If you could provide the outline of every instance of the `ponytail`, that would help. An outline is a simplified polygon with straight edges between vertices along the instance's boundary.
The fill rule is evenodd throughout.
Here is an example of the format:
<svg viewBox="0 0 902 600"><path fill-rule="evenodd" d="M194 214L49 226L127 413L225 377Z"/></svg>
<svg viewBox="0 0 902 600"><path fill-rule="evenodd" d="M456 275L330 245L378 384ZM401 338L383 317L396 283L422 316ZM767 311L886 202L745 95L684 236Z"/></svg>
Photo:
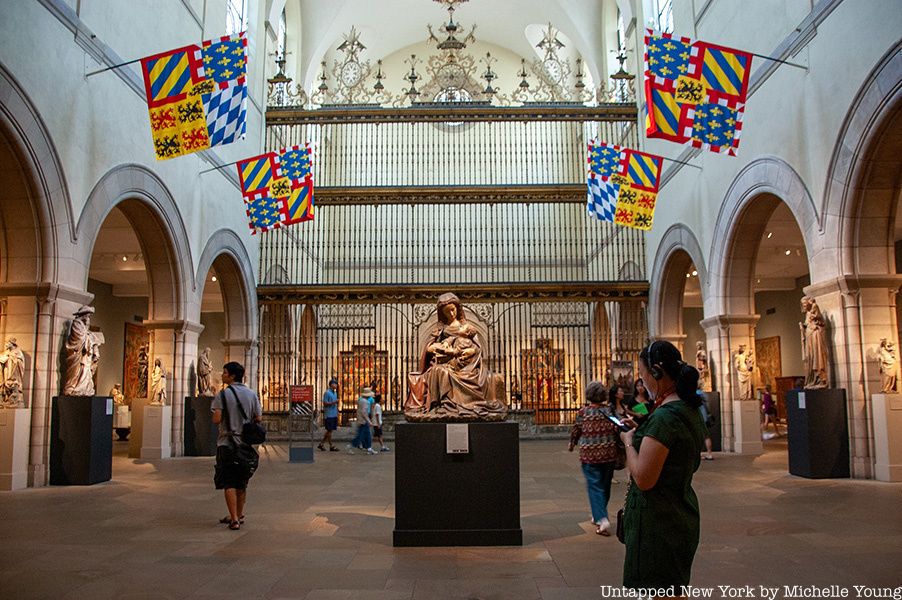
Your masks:
<svg viewBox="0 0 902 600"><path fill-rule="evenodd" d="M676 384L676 391L679 398L691 406L696 407L700 406L701 400L697 393L699 374L697 369L683 361L679 350L670 342L664 340L652 341L640 354L640 358L651 371L653 366L658 368L670 377Z"/></svg>

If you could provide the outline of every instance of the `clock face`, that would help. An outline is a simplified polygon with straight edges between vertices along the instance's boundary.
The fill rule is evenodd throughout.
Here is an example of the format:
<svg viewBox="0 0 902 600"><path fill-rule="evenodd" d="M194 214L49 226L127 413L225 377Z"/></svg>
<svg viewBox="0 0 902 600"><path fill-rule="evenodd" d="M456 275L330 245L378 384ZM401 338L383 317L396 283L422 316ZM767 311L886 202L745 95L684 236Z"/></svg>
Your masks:
<svg viewBox="0 0 902 600"><path fill-rule="evenodd" d="M561 64L557 59L549 58L544 61L543 65L546 73L550 80L555 83L560 83L563 75L563 69Z"/></svg>
<svg viewBox="0 0 902 600"><path fill-rule="evenodd" d="M347 62L342 66L340 74L342 83L348 87L353 87L358 84L361 78L362 72L361 66L355 62Z"/></svg>

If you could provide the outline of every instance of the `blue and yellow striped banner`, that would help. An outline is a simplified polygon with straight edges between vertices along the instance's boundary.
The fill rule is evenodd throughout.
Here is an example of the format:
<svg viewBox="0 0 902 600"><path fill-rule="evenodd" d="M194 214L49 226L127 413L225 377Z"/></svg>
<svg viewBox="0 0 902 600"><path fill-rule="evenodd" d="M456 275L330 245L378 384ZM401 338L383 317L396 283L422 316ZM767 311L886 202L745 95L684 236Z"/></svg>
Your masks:
<svg viewBox="0 0 902 600"><path fill-rule="evenodd" d="M239 162L238 167L241 178L242 188L243 193L246 194L268 187L273 177L272 168L272 154L267 154Z"/></svg>
<svg viewBox="0 0 902 600"><path fill-rule="evenodd" d="M658 186L659 175L661 170L661 159L652 156L635 152L630 154L627 170L630 182L644 188L656 190Z"/></svg>
<svg viewBox="0 0 902 600"><path fill-rule="evenodd" d="M679 132L679 124L681 108L675 97L672 93L653 88L650 88L650 109L649 113L652 125L657 131L670 136L676 136Z"/></svg>
<svg viewBox="0 0 902 600"><path fill-rule="evenodd" d="M167 98L179 96L188 92L192 86L189 57L187 51L182 51L158 58L148 60L145 66L150 84L150 94L152 102L158 102Z"/></svg>
<svg viewBox="0 0 902 600"><path fill-rule="evenodd" d="M706 46L704 51L702 71L702 79L705 85L711 89L727 94L744 98L747 77L746 71L751 61L750 55L735 51Z"/></svg>
<svg viewBox="0 0 902 600"><path fill-rule="evenodd" d="M288 216L287 223L291 224L296 222L305 221L313 218L313 188L311 184L307 183L294 188L288 200Z"/></svg>

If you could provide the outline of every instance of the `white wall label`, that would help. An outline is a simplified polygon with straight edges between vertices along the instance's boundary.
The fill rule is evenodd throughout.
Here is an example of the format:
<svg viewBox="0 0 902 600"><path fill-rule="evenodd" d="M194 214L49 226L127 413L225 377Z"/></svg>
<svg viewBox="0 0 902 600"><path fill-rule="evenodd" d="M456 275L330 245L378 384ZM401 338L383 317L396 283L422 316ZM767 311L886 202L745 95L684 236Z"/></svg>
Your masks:
<svg viewBox="0 0 902 600"><path fill-rule="evenodd" d="M469 439L468 434L469 428L468 424L449 424L446 424L446 453L453 454L464 454L469 453Z"/></svg>
<svg viewBox="0 0 902 600"><path fill-rule="evenodd" d="M799 409L804 410L806 409L806 405L805 392L799 392L798 395L798 405Z"/></svg>
<svg viewBox="0 0 902 600"><path fill-rule="evenodd" d="M113 399L114 398L110 397L106 399L106 414L108 415L112 415L113 413Z"/></svg>

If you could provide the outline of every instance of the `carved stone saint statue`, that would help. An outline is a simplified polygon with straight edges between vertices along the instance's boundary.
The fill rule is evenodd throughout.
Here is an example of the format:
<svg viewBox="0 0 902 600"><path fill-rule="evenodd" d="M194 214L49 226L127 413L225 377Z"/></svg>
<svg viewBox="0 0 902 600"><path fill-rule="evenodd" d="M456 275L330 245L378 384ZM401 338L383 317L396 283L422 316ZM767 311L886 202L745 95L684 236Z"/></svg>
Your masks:
<svg viewBox="0 0 902 600"><path fill-rule="evenodd" d="M879 369L882 376L882 393L887 394L896 393L897 385L897 379L896 354L893 342L882 337L878 354Z"/></svg>
<svg viewBox="0 0 902 600"><path fill-rule="evenodd" d="M83 306L75 312L70 326L65 348L66 354L66 374L63 394L69 396L95 396L95 387L93 378L96 371L100 355L99 348L104 342L103 334L90 331L90 317L96 310L90 306Z"/></svg>
<svg viewBox="0 0 902 600"><path fill-rule="evenodd" d="M734 355L733 363L736 371L738 384L738 399L742 401L748 400L752 400L752 385L751 380L754 367L754 359L752 353L746 350L746 345L741 344L738 351Z"/></svg>
<svg viewBox="0 0 902 600"><path fill-rule="evenodd" d="M409 374L410 390L405 406L405 415L408 421L458 422L473 421L496 421L505 419L508 407L499 397L499 390L504 390L500 375L493 374L483 362L482 343L475 327L467 322L458 297L452 293L445 293L439 297L437 305L438 323L431 331L420 361L420 372Z"/></svg>
<svg viewBox="0 0 902 600"><path fill-rule="evenodd" d="M113 397L114 405L121 406L125 405L125 398L123 393L121 389L121 383L115 383L109 392L109 396Z"/></svg>
<svg viewBox="0 0 902 600"><path fill-rule="evenodd" d="M805 372L805 389L817 389L829 387L828 366L828 349L826 340L825 321L815 300L809 296L804 296L801 301L801 310L804 315L804 320L800 324L803 351L802 355Z"/></svg>
<svg viewBox="0 0 902 600"><path fill-rule="evenodd" d="M0 369L2 373L2 387L0 387L0 398L2 398L2 406L10 408L25 408L24 397L22 391L23 387L25 368L25 360L23 352L19 349L16 338L8 338L5 349L0 355Z"/></svg>
<svg viewBox="0 0 902 600"><path fill-rule="evenodd" d="M151 376L151 400L148 404L155 405L166 405L166 374L161 362L161 359L157 358L154 362L154 367Z"/></svg>
<svg viewBox="0 0 902 600"><path fill-rule="evenodd" d="M708 357L703 340L696 341L696 368L699 373L699 381L698 388L704 391L710 391L710 374L708 364Z"/></svg>
<svg viewBox="0 0 902 600"><path fill-rule="evenodd" d="M211 376L213 369L212 362L209 356L211 349L207 346L200 355L198 359L197 373L198 375L198 395L211 397L216 395L212 383Z"/></svg>

